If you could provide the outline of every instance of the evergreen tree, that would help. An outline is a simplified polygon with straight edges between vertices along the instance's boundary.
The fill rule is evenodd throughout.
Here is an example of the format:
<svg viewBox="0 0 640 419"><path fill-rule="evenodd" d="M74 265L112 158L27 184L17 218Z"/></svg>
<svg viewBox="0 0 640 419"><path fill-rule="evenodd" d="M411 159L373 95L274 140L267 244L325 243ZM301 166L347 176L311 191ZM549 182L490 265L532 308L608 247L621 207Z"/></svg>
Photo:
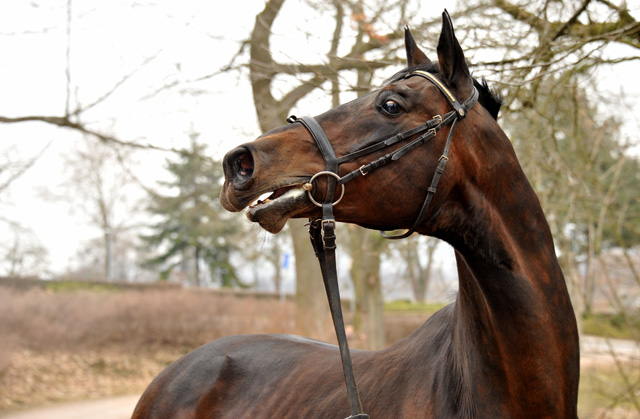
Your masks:
<svg viewBox="0 0 640 419"><path fill-rule="evenodd" d="M150 247L158 250L158 255L144 262L148 266L156 266L161 268L161 278L166 280L177 267L190 282L198 286L207 282L202 277L205 273L212 280L226 287L237 285L245 286L238 280L234 268L230 262L230 257L235 248L232 238L239 228L238 217L229 218L221 206L218 199L223 175L221 164L206 157L204 153L206 146L196 143L197 135L191 135L191 149L183 152L176 161L167 161L166 167L173 179L160 183L171 192L167 195L150 191L149 212L157 222L150 224L151 233L141 236L144 243ZM202 273L202 267L206 268L207 272Z"/></svg>

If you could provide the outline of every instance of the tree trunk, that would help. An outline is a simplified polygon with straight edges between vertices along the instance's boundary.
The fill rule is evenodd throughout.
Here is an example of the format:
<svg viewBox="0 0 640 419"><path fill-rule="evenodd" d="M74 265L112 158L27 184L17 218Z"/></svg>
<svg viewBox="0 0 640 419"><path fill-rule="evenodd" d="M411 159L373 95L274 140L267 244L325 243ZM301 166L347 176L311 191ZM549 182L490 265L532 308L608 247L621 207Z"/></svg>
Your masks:
<svg viewBox="0 0 640 419"><path fill-rule="evenodd" d="M275 291L278 295L282 295L282 259L281 261L282 254L280 246L277 242L274 241L272 249L272 258L275 270L273 279Z"/></svg>
<svg viewBox="0 0 640 419"><path fill-rule="evenodd" d="M114 281L113 252L113 230L108 226L104 228L105 254L105 277L108 282Z"/></svg>
<svg viewBox="0 0 640 419"><path fill-rule="evenodd" d="M380 268L380 253L385 244L379 233L353 225L349 225L349 247L352 260L351 275L354 284L356 307L353 323L355 335L359 338L363 338L366 349L382 349L385 345L385 336L383 324L383 298L381 289Z"/></svg>
<svg viewBox="0 0 640 419"><path fill-rule="evenodd" d="M201 247L199 246L195 246L194 255L194 275L195 285L197 288L201 288L200 269L199 264L201 256Z"/></svg>
<svg viewBox="0 0 640 419"><path fill-rule="evenodd" d="M415 301L420 302L425 302L431 277L431 271L433 263L433 256L438 245L437 239L433 238L426 238L426 253L427 257L426 266L422 267L419 257L419 241L413 237L405 243L406 248L404 254L412 291Z"/></svg>
<svg viewBox="0 0 640 419"><path fill-rule="evenodd" d="M288 224L292 239L295 257L296 281L296 324L298 332L304 335L327 340L331 335L330 316L321 272L309 239L308 229L304 225L307 220L297 219L288 220Z"/></svg>

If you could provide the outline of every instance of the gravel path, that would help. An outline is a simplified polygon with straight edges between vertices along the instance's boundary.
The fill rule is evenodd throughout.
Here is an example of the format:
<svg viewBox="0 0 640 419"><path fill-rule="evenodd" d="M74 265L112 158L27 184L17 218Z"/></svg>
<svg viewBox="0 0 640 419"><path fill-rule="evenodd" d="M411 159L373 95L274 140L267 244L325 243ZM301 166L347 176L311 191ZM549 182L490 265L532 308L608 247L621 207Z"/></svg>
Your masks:
<svg viewBox="0 0 640 419"><path fill-rule="evenodd" d="M0 415L1 419L85 419L89 418L96 419L129 419L140 396L136 395L133 396L125 396L113 398L66 403L54 406L33 409L25 411L10 413L6 415Z"/></svg>

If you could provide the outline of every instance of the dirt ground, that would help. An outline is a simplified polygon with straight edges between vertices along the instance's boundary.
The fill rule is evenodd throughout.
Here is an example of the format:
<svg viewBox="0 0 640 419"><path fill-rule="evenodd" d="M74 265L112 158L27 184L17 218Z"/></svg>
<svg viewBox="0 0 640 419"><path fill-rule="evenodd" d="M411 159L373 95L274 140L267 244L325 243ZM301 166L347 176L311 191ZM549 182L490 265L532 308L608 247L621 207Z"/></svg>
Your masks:
<svg viewBox="0 0 640 419"><path fill-rule="evenodd" d="M88 418L99 419L126 419L130 418L140 395L135 395L131 396L125 396L96 400L91 400L61 404L55 406L26 410L28 411L15 412L4 415L0 415L1 419L84 419Z"/></svg>
<svg viewBox="0 0 640 419"><path fill-rule="evenodd" d="M0 412L44 406L72 401L93 400L141 393L157 374L172 361L178 358L180 354L159 353L150 355L110 352L96 352L68 353L64 352L38 353L22 350L13 354L9 365L4 368L0 375Z"/></svg>

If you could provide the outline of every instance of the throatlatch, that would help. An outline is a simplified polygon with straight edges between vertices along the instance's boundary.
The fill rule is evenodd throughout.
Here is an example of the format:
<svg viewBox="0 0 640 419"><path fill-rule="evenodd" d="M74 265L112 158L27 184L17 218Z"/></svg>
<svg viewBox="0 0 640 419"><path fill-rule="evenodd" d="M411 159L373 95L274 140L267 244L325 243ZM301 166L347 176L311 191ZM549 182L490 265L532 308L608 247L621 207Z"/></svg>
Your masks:
<svg viewBox="0 0 640 419"><path fill-rule="evenodd" d="M316 174L303 186L312 202L322 209L322 219L310 219L309 228L310 239L320 266L339 347L349 400L351 415L346 419L368 419L369 415L364 413L358 392L345 330L338 284L335 252L336 248L335 221L332 207L339 203L345 192L344 184L398 159L434 137L443 126L451 125L444 148L422 206L412 227L405 233L395 236L389 236L383 231L382 236L388 239L400 239L410 236L423 221L435 193L437 185L449 159L448 155L453 134L457 122L464 118L477 101L479 95L475 86L470 96L464 103L460 103L451 92L432 74L422 71L413 71L405 77L420 76L432 82L449 102L454 109L443 116L437 115L420 126L397 134L389 138L344 156L337 158L329 140L319 124L312 116L299 118L292 116L286 119L290 123L301 123L310 133L316 142L325 162L325 170ZM420 135L405 145L341 177L339 171L339 164L361 157L390 146L419 134ZM320 176L327 176L327 186L323 203L318 202L313 196L313 182ZM336 199L336 188L341 185L340 196Z"/></svg>

